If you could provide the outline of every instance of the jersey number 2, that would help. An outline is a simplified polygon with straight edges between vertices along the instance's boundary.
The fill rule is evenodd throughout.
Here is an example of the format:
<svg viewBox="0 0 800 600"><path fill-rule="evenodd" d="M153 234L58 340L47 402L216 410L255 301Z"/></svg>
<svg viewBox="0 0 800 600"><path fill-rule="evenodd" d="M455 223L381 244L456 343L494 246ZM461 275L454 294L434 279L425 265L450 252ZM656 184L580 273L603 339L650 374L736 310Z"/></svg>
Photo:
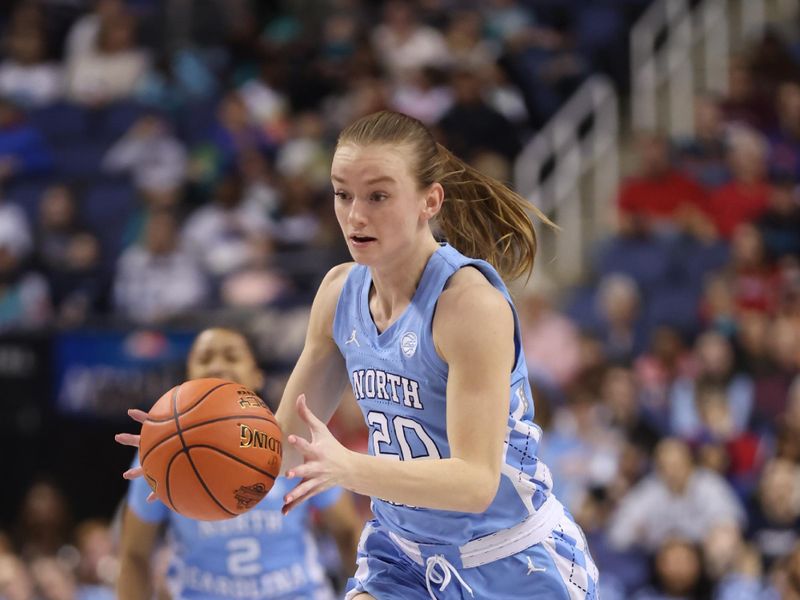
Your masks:
<svg viewBox="0 0 800 600"><path fill-rule="evenodd" d="M391 429L387 415L379 411L370 411L367 415L367 420L372 430L372 443L375 456L382 456L391 457L396 459L409 460L421 458L442 458L434 441L420 423L410 418L395 415L391 420ZM415 456L408 441L407 430L413 431L424 447L427 454ZM391 445L392 441L392 429L399 446L400 454L384 448L380 444Z"/></svg>
<svg viewBox="0 0 800 600"><path fill-rule="evenodd" d="M261 572L262 568L260 560L260 552L261 548L258 540L254 538L237 538L229 541L226 545L226 549L228 552L227 567L230 575L242 577L255 575Z"/></svg>

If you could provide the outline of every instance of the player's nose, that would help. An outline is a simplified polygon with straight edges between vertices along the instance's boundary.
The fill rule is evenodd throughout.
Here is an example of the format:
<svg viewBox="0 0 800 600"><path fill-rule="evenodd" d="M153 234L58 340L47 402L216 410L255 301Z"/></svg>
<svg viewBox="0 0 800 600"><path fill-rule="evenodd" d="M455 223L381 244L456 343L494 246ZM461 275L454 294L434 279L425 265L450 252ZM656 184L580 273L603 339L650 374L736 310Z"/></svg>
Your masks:
<svg viewBox="0 0 800 600"><path fill-rule="evenodd" d="M365 205L364 201L357 198L351 203L348 215L348 222L351 226L360 227L366 224Z"/></svg>

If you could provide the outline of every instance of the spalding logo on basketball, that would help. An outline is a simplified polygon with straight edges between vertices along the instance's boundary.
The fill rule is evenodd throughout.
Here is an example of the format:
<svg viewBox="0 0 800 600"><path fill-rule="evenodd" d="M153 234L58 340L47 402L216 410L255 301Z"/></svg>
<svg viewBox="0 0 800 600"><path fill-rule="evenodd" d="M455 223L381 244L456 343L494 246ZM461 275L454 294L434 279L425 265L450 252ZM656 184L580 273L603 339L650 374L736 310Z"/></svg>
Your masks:
<svg viewBox="0 0 800 600"><path fill-rule="evenodd" d="M401 341L401 349L404 354L408 357L412 357L415 353L417 348L418 341L417 336L414 332L407 332L402 335Z"/></svg>
<svg viewBox="0 0 800 600"><path fill-rule="evenodd" d="M234 517L256 505L271 489L280 469L282 454L282 435L274 416L263 400L250 390L236 383L219 379L208 378L189 381L177 386L162 396L151 409L141 431L140 460L147 480L159 499L171 509L187 517L204 520L216 520Z"/></svg>

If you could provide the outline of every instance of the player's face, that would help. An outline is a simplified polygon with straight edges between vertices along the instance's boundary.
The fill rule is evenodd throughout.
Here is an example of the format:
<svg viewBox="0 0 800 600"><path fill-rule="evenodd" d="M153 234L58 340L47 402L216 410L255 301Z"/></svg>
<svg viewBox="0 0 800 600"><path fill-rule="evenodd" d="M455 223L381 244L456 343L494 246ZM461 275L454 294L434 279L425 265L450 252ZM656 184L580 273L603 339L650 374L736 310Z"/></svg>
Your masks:
<svg viewBox="0 0 800 600"><path fill-rule="evenodd" d="M201 333L197 338L190 352L187 367L188 379L215 377L239 383L257 392L263 383L263 376L246 342L242 336L235 332L223 329L210 329Z"/></svg>
<svg viewBox="0 0 800 600"><path fill-rule="evenodd" d="M354 260L362 264L375 265L382 258L402 256L429 230L425 203L426 191L418 189L417 181L411 173L409 152L407 148L382 145L360 146L346 144L338 148L333 159L331 175L335 201L336 216Z"/></svg>

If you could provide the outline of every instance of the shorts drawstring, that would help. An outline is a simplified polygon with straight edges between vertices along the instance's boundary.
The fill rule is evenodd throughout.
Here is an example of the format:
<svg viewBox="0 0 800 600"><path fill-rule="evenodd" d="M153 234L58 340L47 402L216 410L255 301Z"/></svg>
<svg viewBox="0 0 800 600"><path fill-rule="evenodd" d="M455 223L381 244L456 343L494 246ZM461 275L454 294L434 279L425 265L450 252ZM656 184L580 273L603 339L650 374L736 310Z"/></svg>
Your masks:
<svg viewBox="0 0 800 600"><path fill-rule="evenodd" d="M468 591L471 596L474 596L472 589L464 580L453 565L442 555L435 555L428 558L426 562L426 581L427 589L432 600L437 600L430 585L432 584L439 585L439 591L443 592L450 582L452 577L450 573L454 574L463 587ZM441 568L441 573L434 570L437 566Z"/></svg>

